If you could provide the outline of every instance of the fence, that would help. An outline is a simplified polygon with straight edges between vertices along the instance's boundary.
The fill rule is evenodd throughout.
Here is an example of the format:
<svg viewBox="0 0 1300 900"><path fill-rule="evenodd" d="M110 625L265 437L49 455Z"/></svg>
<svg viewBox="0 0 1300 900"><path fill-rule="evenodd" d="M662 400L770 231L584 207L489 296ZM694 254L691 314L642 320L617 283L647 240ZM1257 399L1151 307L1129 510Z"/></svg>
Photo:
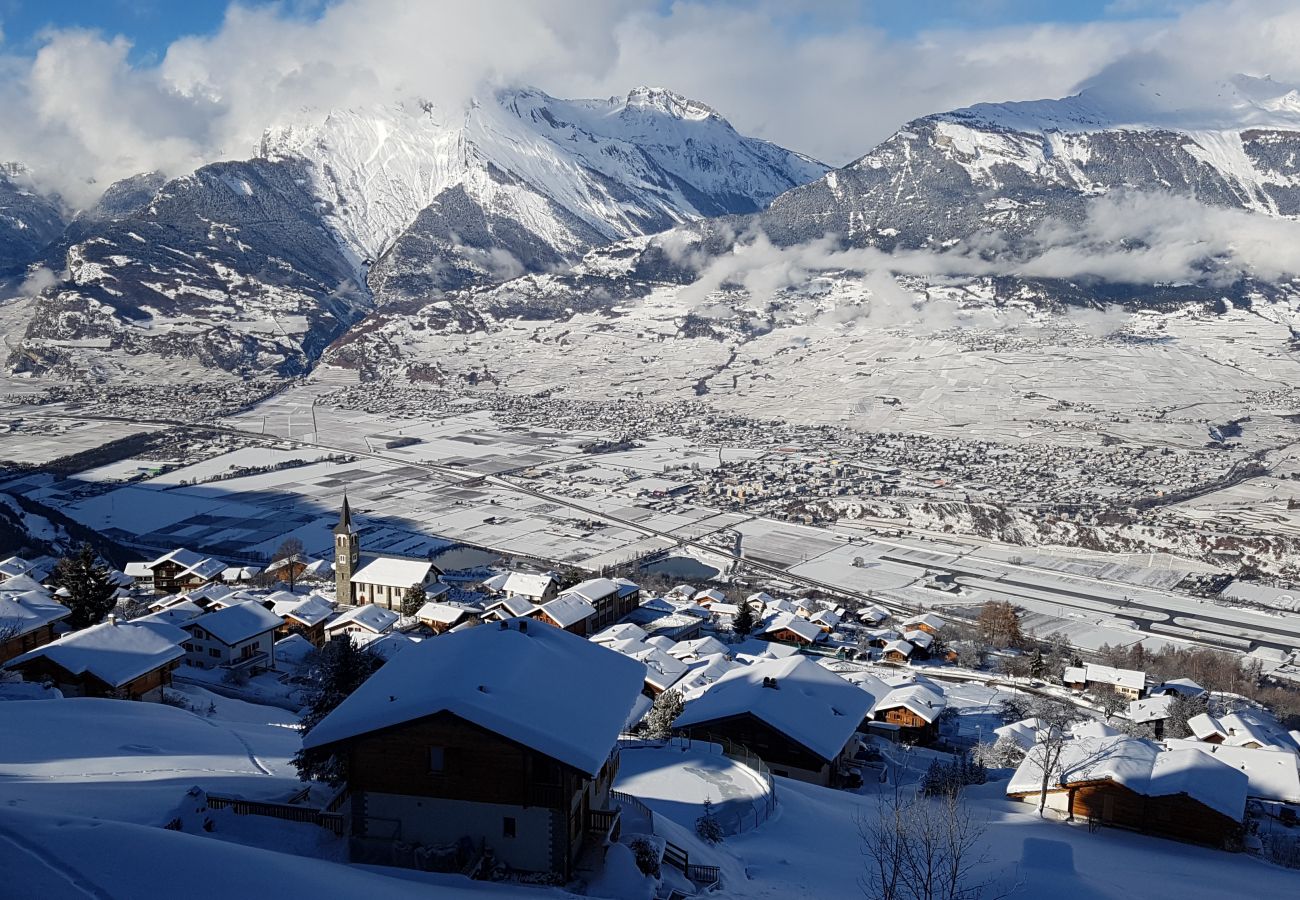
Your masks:
<svg viewBox="0 0 1300 900"><path fill-rule="evenodd" d="M343 833L343 816L335 812L328 812L311 807L263 801L255 801L216 795L209 793L207 797L207 806L211 809L229 809L238 815L256 815L316 825L327 829L340 837Z"/></svg>

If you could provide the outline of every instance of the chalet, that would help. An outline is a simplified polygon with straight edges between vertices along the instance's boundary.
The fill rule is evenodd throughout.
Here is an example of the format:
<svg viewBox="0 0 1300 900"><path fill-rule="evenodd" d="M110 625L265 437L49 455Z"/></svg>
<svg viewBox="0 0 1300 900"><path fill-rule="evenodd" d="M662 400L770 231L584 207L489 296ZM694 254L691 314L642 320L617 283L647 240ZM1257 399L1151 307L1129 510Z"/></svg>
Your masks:
<svg viewBox="0 0 1300 900"><path fill-rule="evenodd" d="M864 622L871 625L878 625L886 620L890 617L890 613L882 607L876 606L869 606L858 610L858 616Z"/></svg>
<svg viewBox="0 0 1300 900"><path fill-rule="evenodd" d="M255 601L250 600L219 610L206 613L182 626L189 636L184 645L187 665L207 669L218 668L243 671L250 674L274 668L274 644L276 632L283 624L282 618Z"/></svg>
<svg viewBox="0 0 1300 900"><path fill-rule="evenodd" d="M567 880L584 846L619 836L620 814L610 797L619 762L617 739L642 688L643 667L632 660L563 631L520 619L458 632L408 648L384 666L303 738L307 751L332 753L345 764L348 794L341 809L352 861L386 865L418 865L450 845L488 852L496 862L523 872L555 872Z"/></svg>
<svg viewBox="0 0 1300 900"><path fill-rule="evenodd" d="M133 620L132 624L141 625L160 624L175 628L181 628L189 622L205 614L205 610L193 602L183 599L178 602L170 605L158 611Z"/></svg>
<svg viewBox="0 0 1300 900"><path fill-rule="evenodd" d="M279 592L287 594L284 598L272 601L271 611L283 620L276 632L276 639L280 640L291 635L300 635L315 647L319 648L323 646L327 639L325 628L327 621L334 613L334 606L321 595L312 595L306 598L284 592Z"/></svg>
<svg viewBox="0 0 1300 900"><path fill-rule="evenodd" d="M379 554L362 554L359 529L353 523L349 504L345 495L339 521L333 530L335 542L334 570L337 602L348 605L376 604L390 610L400 610L406 593L417 587L422 588L430 599L447 590L441 586L441 572L430 560Z"/></svg>
<svg viewBox="0 0 1300 900"><path fill-rule="evenodd" d="M49 592L43 589L0 595L0 664L54 640L56 626L72 614L68 608L50 596Z"/></svg>
<svg viewBox="0 0 1300 900"><path fill-rule="evenodd" d="M574 595L584 600L594 608L594 614L588 626L590 633L609 626L637 608L640 601L640 589L636 584L625 579L593 578L573 586L560 593L560 597Z"/></svg>
<svg viewBox="0 0 1300 900"><path fill-rule="evenodd" d="M724 676L729 671L743 665L722 654L717 654L699 660L690 664L687 672L673 687L684 699L688 701L700 695Z"/></svg>
<svg viewBox="0 0 1300 900"><path fill-rule="evenodd" d="M691 598L693 602L708 609L713 603L726 602L726 595L721 591L715 588L707 588L696 592Z"/></svg>
<svg viewBox="0 0 1300 900"><path fill-rule="evenodd" d="M777 600L767 592L760 591L748 596L745 602L752 606L756 606L762 608Z"/></svg>
<svg viewBox="0 0 1300 900"><path fill-rule="evenodd" d="M1275 748L1293 751L1297 749L1296 742L1279 726L1270 723L1250 711L1240 711L1216 717L1203 713L1188 719L1188 727L1196 739L1207 743L1258 749L1263 748Z"/></svg>
<svg viewBox="0 0 1300 900"><path fill-rule="evenodd" d="M321 575L322 568L321 561L313 559L303 554L295 554L270 562L263 571L265 575L281 583L294 584L306 578L317 577Z"/></svg>
<svg viewBox="0 0 1300 900"><path fill-rule="evenodd" d="M531 599L520 595L505 596L487 604L484 608L483 618L488 621L496 621L531 616L537 611L538 607Z"/></svg>
<svg viewBox="0 0 1300 900"><path fill-rule="evenodd" d="M915 650L914 645L904 640L890 640L885 643L881 657L882 661L898 664L907 664Z"/></svg>
<svg viewBox="0 0 1300 900"><path fill-rule="evenodd" d="M653 698L673 687L686 673L689 667L686 663L670 655L661 648L650 646L628 655L639 662L643 663L646 669L643 692L647 697Z"/></svg>
<svg viewBox="0 0 1300 900"><path fill-rule="evenodd" d="M1079 691L1100 689L1113 691L1131 700L1139 699L1142 695L1145 685L1145 674L1139 671L1122 669L1091 663L1078 667L1068 667L1064 670L1063 681L1071 689Z"/></svg>
<svg viewBox="0 0 1300 900"><path fill-rule="evenodd" d="M692 640L677 642L670 648L666 648L668 653L676 658L686 661L696 660L719 654L730 655L730 648L712 635Z"/></svg>
<svg viewBox="0 0 1300 900"><path fill-rule="evenodd" d="M674 725L696 739L707 740L722 736L743 745L763 759L774 773L825 786L838 784L843 770L856 747L855 735L878 697L849 682L800 654L780 659L760 659L749 665L732 668L688 704Z"/></svg>
<svg viewBox="0 0 1300 900"><path fill-rule="evenodd" d="M438 635L451 630L462 623L479 621L478 609L445 602L429 601L416 610L415 618L422 624Z"/></svg>
<svg viewBox="0 0 1300 900"><path fill-rule="evenodd" d="M609 645L615 642L624 641L644 642L648 636L644 629L632 623L619 623L609 627L589 638L594 642Z"/></svg>
<svg viewBox="0 0 1300 900"><path fill-rule="evenodd" d="M808 647L823 640L825 635L820 626L805 619L792 615L776 616L757 636L761 639L803 647Z"/></svg>
<svg viewBox="0 0 1300 900"><path fill-rule="evenodd" d="M389 632L394 624L400 619L400 615L393 611L376 605L356 606L344 612L332 621L327 621L324 626L327 639L333 639L341 635L354 633L363 634L381 634Z"/></svg>
<svg viewBox="0 0 1300 900"><path fill-rule="evenodd" d="M935 637L945 624L941 618L931 613L927 613L906 620L902 624L904 632L918 630L927 632Z"/></svg>
<svg viewBox="0 0 1300 900"><path fill-rule="evenodd" d="M1194 698L1206 696L1207 690L1194 681L1186 678L1179 678L1169 680L1153 688L1147 693L1151 696L1164 695L1172 696L1176 695L1185 697Z"/></svg>
<svg viewBox="0 0 1300 900"><path fill-rule="evenodd" d="M218 560L181 547L145 564L151 575L150 581L153 589L156 593L170 594L219 582L227 566Z"/></svg>
<svg viewBox="0 0 1300 900"><path fill-rule="evenodd" d="M262 567L246 565L230 567L223 570L221 577L222 583L233 585L246 585L254 581L263 572Z"/></svg>
<svg viewBox="0 0 1300 900"><path fill-rule="evenodd" d="M3 584L13 578L20 576L27 576L38 583L48 576L48 572L35 562L16 556L12 556L0 561L0 584Z"/></svg>
<svg viewBox="0 0 1300 900"><path fill-rule="evenodd" d="M162 633L168 626L140 626L110 617L108 621L71 633L10 660L4 667L20 672L25 680L51 683L68 697L86 696L156 701L161 700L163 687L171 684L171 674L185 654L180 644L188 637L183 630L172 628L169 634Z"/></svg>
<svg viewBox="0 0 1300 900"><path fill-rule="evenodd" d="M1158 740L1164 738L1164 726L1171 714L1171 709L1174 697L1166 695L1158 695L1131 701L1128 705L1127 715L1130 720L1136 724L1142 724L1151 726L1153 736Z"/></svg>
<svg viewBox="0 0 1300 900"><path fill-rule="evenodd" d="M559 583L554 575L550 573L535 574L531 573L511 572L492 577L484 581L481 586L487 592L504 596L525 598L535 605L539 605L553 599L559 592Z"/></svg>
<svg viewBox="0 0 1300 900"><path fill-rule="evenodd" d="M152 590L154 586L152 570L148 561L134 561L126 563L123 570L124 574L131 582L131 587L147 590Z"/></svg>
<svg viewBox="0 0 1300 900"><path fill-rule="evenodd" d="M719 602L713 602L707 607L710 614L711 621L716 624L722 624L731 622L739 613L740 609L739 605Z"/></svg>
<svg viewBox="0 0 1300 900"><path fill-rule="evenodd" d="M1249 748L1207 743L1190 739L1174 739L1164 742L1169 751L1189 749L1205 753L1245 773L1247 777L1247 796L1252 799L1300 805L1300 770L1295 752L1273 748Z"/></svg>
<svg viewBox="0 0 1300 900"><path fill-rule="evenodd" d="M914 651L910 658L914 659L929 659L935 638L933 634L920 629L915 630L907 631L903 634L903 639L914 646Z"/></svg>
<svg viewBox="0 0 1300 900"><path fill-rule="evenodd" d="M913 683L897 687L878 700L871 712L873 721L884 722L897 726L900 739L906 743L929 745L938 738L938 720L948 703L942 693L922 684Z"/></svg>
<svg viewBox="0 0 1300 900"><path fill-rule="evenodd" d="M584 637L591 633L597 612L596 607L581 594L574 592L566 592L537 608L534 618L548 624Z"/></svg>
<svg viewBox="0 0 1300 900"><path fill-rule="evenodd" d="M1047 805L1071 819L1082 817L1094 822L1191 842L1227 848L1238 848L1246 805L1248 778L1245 773L1196 749L1162 750L1151 741L1125 736L1104 728L1084 727L1066 741L1059 763L1048 773ZM1038 804L1043 780L1044 745L1038 744L1031 748L1008 784L1007 795Z"/></svg>

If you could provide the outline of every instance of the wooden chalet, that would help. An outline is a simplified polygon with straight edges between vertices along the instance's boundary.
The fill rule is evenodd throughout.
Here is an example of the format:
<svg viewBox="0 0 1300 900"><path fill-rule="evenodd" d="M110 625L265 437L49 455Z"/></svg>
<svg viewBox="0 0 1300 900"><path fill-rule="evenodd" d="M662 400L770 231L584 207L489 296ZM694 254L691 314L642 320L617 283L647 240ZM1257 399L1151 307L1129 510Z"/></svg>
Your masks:
<svg viewBox="0 0 1300 900"><path fill-rule="evenodd" d="M910 684L895 688L877 702L871 713L873 721L885 722L897 727L899 739L906 743L929 745L938 738L938 718L946 707L946 698L940 693L924 685Z"/></svg>
<svg viewBox="0 0 1300 900"><path fill-rule="evenodd" d="M617 739L641 689L644 667L620 654L557 629L523 619L463 630L406 648L383 667L304 738L305 749L335 755L345 766L348 795L342 810L352 861L456 871L483 853L514 871L556 873L567 879L587 842L617 837L621 817L610 797L618 766Z"/></svg>
<svg viewBox="0 0 1300 900"><path fill-rule="evenodd" d="M108 621L67 635L10 660L4 667L20 672L26 681L51 683L66 696L160 701L163 687L171 685L172 675L185 653L181 645L188 635L178 628L161 623L138 625L119 621L110 616Z"/></svg>
<svg viewBox="0 0 1300 900"><path fill-rule="evenodd" d="M809 647L824 639L825 633L819 625L797 616L789 614L782 614L774 618L758 635L760 639L802 647Z"/></svg>
<svg viewBox="0 0 1300 900"><path fill-rule="evenodd" d="M764 660L730 669L702 694L689 702L674 725L695 739L706 740L722 737L740 743L762 758L776 774L826 786L838 784L856 745L855 735L880 694L851 683L800 654L781 659Z"/></svg>
<svg viewBox="0 0 1300 900"><path fill-rule="evenodd" d="M42 589L13 594L0 595L0 664L53 641L58 624L70 616L71 612L66 606L51 597L48 591Z"/></svg>
<svg viewBox="0 0 1300 900"><path fill-rule="evenodd" d="M151 580L153 589L156 593L169 594L200 587L213 583L219 583L226 566L223 562L183 548L179 548L145 565L152 576Z"/></svg>

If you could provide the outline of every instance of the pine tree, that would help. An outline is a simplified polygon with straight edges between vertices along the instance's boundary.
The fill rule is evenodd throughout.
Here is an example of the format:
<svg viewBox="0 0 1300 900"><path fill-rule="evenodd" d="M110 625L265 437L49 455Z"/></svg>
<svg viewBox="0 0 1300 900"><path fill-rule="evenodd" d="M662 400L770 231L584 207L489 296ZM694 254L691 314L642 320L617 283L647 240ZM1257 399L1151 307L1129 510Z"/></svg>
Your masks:
<svg viewBox="0 0 1300 900"><path fill-rule="evenodd" d="M401 612L403 616L415 616L418 611L428 600L427 593L422 585L415 585L408 589L403 598L401 605Z"/></svg>
<svg viewBox="0 0 1300 900"><path fill-rule="evenodd" d="M748 602L742 602L740 609L733 622L733 632L742 637L746 637L753 631L757 624L755 618L752 608Z"/></svg>
<svg viewBox="0 0 1300 900"><path fill-rule="evenodd" d="M383 664L383 660L371 651L357 647L349 635L327 642L321 651L313 675L314 688L308 698L306 712L299 723L299 730L305 734L313 728L349 696ZM293 762L302 781L314 780L323 781L335 787L346 780L346 771L342 760L330 753L315 749L302 748L294 755Z"/></svg>
<svg viewBox="0 0 1300 900"><path fill-rule="evenodd" d="M1033 678L1041 678L1045 677L1048 671L1048 666L1041 649L1036 649L1030 663L1030 673Z"/></svg>
<svg viewBox="0 0 1300 900"><path fill-rule="evenodd" d="M57 587L66 589L69 595L61 600L72 611L67 623L74 629L81 629L100 622L114 608L116 601L116 587L112 581L109 568L99 562L94 550L88 543L83 543L75 556L61 558L57 563L50 577L50 583Z"/></svg>
<svg viewBox="0 0 1300 900"><path fill-rule="evenodd" d="M680 693L675 690L667 690L657 696L646 719L646 733L651 739L660 740L669 738L673 731L673 724L681 714L684 708L684 702Z"/></svg>

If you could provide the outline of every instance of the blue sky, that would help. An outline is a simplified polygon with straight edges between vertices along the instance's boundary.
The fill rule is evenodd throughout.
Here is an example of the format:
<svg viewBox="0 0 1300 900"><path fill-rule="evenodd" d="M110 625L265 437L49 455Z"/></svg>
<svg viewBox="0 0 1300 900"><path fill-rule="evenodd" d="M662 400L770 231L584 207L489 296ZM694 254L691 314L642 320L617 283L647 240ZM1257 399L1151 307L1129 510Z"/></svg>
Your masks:
<svg viewBox="0 0 1300 900"><path fill-rule="evenodd" d="M1049 22L1072 23L1121 20L1167 14L1181 5L1173 0L826 0L819 2L788 4L803 11L780 17L792 34L831 30L850 22L877 27L896 37L905 38L930 29L974 29L993 26ZM132 61L138 64L157 60L174 39L187 35L208 35L218 29L230 0L0 0L0 26L8 52L27 56L39 47L41 34L47 29L75 27L95 29L109 36L122 34L133 43ZM330 0L242 0L244 6L280 6L286 16L314 17ZM759 1L770 10L781 10L786 3ZM744 0L715 0L716 4L750 5ZM662 7L669 8L672 0L664 0Z"/></svg>

